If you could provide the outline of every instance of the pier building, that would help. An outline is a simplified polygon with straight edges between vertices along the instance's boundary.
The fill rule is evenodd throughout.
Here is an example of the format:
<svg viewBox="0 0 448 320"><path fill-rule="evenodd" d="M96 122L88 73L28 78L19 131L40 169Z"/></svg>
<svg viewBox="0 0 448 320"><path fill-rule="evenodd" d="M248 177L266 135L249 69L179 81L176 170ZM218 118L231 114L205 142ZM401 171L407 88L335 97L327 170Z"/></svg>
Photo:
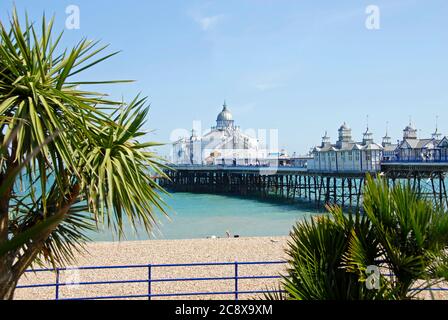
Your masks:
<svg viewBox="0 0 448 320"><path fill-rule="evenodd" d="M202 136L193 130L190 137L184 137L175 142L173 146L172 163L179 165L183 164L206 165L260 165L260 159L264 159L268 157L266 150L262 147L257 139L246 134L241 131L240 127L236 126L232 114L224 101L223 109L218 115L216 119L216 126L212 126L210 130Z"/></svg>
<svg viewBox="0 0 448 320"><path fill-rule="evenodd" d="M234 162L229 165L223 165L215 161L215 165L178 165L171 169L165 170L170 179L158 179L161 185L172 190L188 192L203 192L231 194L281 198L311 202L319 206L323 204L335 204L343 206L358 207L362 205L363 191L367 173L378 173L385 178L390 186L407 183L421 196L431 200L438 205L448 208L448 195L446 184L448 173L448 138L443 136L436 130L431 138L419 139L415 128L410 123L403 131L403 139L394 145L386 130L381 145L375 143L372 132L367 128L363 135L362 141L357 142L352 139L351 129L345 122L339 129L339 139L333 144L327 132L322 139L322 143L312 150L311 156L290 156L285 152L280 152L276 157L277 161L267 161L261 155L258 159L262 162L255 165ZM228 121L219 125L229 125Z"/></svg>
<svg viewBox="0 0 448 320"><path fill-rule="evenodd" d="M324 172L376 172L380 170L381 166L381 161L383 146L374 142L372 132L367 128L363 135L363 140L360 142L355 142L352 138L351 128L345 123L338 129L339 137L336 143L332 144L330 138L327 133L323 136L321 145L314 148L312 152L313 158L309 160L308 167L309 171Z"/></svg>
<svg viewBox="0 0 448 320"><path fill-rule="evenodd" d="M442 136L438 131L437 126L435 131L430 138L422 139L417 138L417 131L410 123L403 131L403 139L399 144L395 152L395 158L391 159L397 161L422 162L443 161L447 161L447 148L446 137L442 138Z"/></svg>
<svg viewBox="0 0 448 320"><path fill-rule="evenodd" d="M403 139L396 145L384 143L384 139L388 138L386 136L383 140L383 162L429 162L448 161L448 140L440 134L437 127L435 131L431 136L431 138L426 138L420 139L417 135L417 131L410 122L403 131Z"/></svg>

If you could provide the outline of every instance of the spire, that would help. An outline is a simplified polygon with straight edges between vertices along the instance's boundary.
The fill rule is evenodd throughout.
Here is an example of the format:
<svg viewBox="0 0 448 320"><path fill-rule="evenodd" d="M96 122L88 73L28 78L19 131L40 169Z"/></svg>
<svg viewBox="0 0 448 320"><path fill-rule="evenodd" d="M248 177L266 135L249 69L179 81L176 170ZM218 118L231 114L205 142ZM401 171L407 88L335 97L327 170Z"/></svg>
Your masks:
<svg viewBox="0 0 448 320"><path fill-rule="evenodd" d="M327 131L325 131L325 134L322 138L322 147L326 146L330 144L330 137L328 137Z"/></svg>
<svg viewBox="0 0 448 320"><path fill-rule="evenodd" d="M432 138L436 140L440 140L441 139L441 135L438 131L438 120L439 116L437 114L436 119L436 127L435 131L432 135Z"/></svg>
<svg viewBox="0 0 448 320"><path fill-rule="evenodd" d="M384 138L383 136L382 145L384 148L386 145L390 145L391 143L391 139L388 134L388 129L389 123L387 120L386 125L386 132Z"/></svg>
<svg viewBox="0 0 448 320"><path fill-rule="evenodd" d="M226 100L224 100L223 106L223 110L226 110L227 108Z"/></svg>

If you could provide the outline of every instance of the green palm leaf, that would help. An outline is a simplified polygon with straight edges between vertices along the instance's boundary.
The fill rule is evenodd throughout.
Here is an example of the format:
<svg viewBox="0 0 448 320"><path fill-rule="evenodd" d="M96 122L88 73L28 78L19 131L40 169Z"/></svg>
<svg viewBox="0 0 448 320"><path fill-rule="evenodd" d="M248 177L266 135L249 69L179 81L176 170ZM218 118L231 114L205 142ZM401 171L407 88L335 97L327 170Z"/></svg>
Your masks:
<svg viewBox="0 0 448 320"><path fill-rule="evenodd" d="M0 275L8 275L5 279L0 276L0 297L10 297L11 293L8 288L14 287L22 272L33 262L62 264L75 258L74 254L87 240L85 233L103 222L115 229L121 237L124 233L123 223L126 218L134 228L141 225L149 233L157 226L157 213L165 214L165 205L162 198L164 191L154 181L153 176L164 176L163 170L165 166L152 150L158 143L140 141L144 136L143 127L148 114L146 99L138 96L128 104L107 99L107 94L84 90L85 86L128 82L127 80L83 81L80 77L82 73L114 56L116 52L102 55L107 46L98 46L98 42L82 40L70 50L59 48L62 33L53 37L54 18L47 22L44 15L39 31L27 18L22 26L15 9L7 27L0 23L0 135L2 147L0 156L2 195L0 209L0 248L10 248L1 253Z"/></svg>

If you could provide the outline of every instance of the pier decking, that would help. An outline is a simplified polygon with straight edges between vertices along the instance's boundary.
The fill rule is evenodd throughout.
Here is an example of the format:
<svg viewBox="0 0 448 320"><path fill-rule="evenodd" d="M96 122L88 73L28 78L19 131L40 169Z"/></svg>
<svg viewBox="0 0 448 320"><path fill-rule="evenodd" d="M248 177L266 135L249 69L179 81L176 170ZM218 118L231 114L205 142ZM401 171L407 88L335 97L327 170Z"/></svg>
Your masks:
<svg viewBox="0 0 448 320"><path fill-rule="evenodd" d="M303 201L311 203L318 207L327 204L337 204L342 206L357 207L361 206L363 188L367 172L322 172L312 171L303 167L231 166L222 166L180 165L166 171L169 179L160 179L158 183L170 190L185 192L199 192L221 194L252 195L263 198L274 197L294 201ZM445 182L448 169L448 162L441 163L391 162L382 165L381 172L371 172L370 175L382 174L391 186L397 183L410 183L417 193L442 205L448 207L448 200Z"/></svg>

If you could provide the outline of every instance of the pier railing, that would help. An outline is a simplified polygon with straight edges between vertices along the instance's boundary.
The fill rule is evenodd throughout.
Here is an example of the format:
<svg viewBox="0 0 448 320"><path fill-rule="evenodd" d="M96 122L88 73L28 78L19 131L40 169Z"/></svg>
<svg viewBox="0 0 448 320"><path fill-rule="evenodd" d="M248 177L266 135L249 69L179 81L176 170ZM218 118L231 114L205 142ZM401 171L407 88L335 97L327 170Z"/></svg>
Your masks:
<svg viewBox="0 0 448 320"><path fill-rule="evenodd" d="M426 158L415 157L401 159L399 158L392 157L392 158L387 159L383 159L382 158L381 163L448 163L448 157L440 157L430 158L426 159Z"/></svg>
<svg viewBox="0 0 448 320"><path fill-rule="evenodd" d="M284 265L287 261L268 261L240 262L237 261L233 262L218 262L196 263L172 264L151 264L129 265L107 266L95 266L73 267L50 269L41 269L27 270L25 274L38 273L54 273L54 282L21 284L16 287L20 290L42 288L54 288L54 300L98 300L121 299L137 299L145 298L149 300L153 298L190 297L197 297L202 296L211 297L220 295L228 299L239 300L241 296L252 296L257 294L274 293L279 293L279 290L271 290L261 283L258 289L250 290L246 290L242 289L240 282L244 280L255 281L274 279L281 279L281 274L259 275L242 275L239 267L253 265L263 266L274 265ZM119 280L73 281L61 281L61 273L71 271L78 271L97 272L101 270L114 270L126 271L132 269L144 270L147 275L143 278L127 279ZM70 287L77 286L87 288L82 292L89 292L89 286L103 286L112 285L119 286L126 284L146 284L145 289L139 293L133 294L114 294L71 296L64 296L61 289L65 287ZM230 267L232 271L230 274L222 276L206 277L202 277L156 278L153 274L156 269L183 268L212 267L223 267L225 266ZM154 283L179 282L214 282L230 282L232 290L206 291L201 290L185 292L154 292L153 287Z"/></svg>

